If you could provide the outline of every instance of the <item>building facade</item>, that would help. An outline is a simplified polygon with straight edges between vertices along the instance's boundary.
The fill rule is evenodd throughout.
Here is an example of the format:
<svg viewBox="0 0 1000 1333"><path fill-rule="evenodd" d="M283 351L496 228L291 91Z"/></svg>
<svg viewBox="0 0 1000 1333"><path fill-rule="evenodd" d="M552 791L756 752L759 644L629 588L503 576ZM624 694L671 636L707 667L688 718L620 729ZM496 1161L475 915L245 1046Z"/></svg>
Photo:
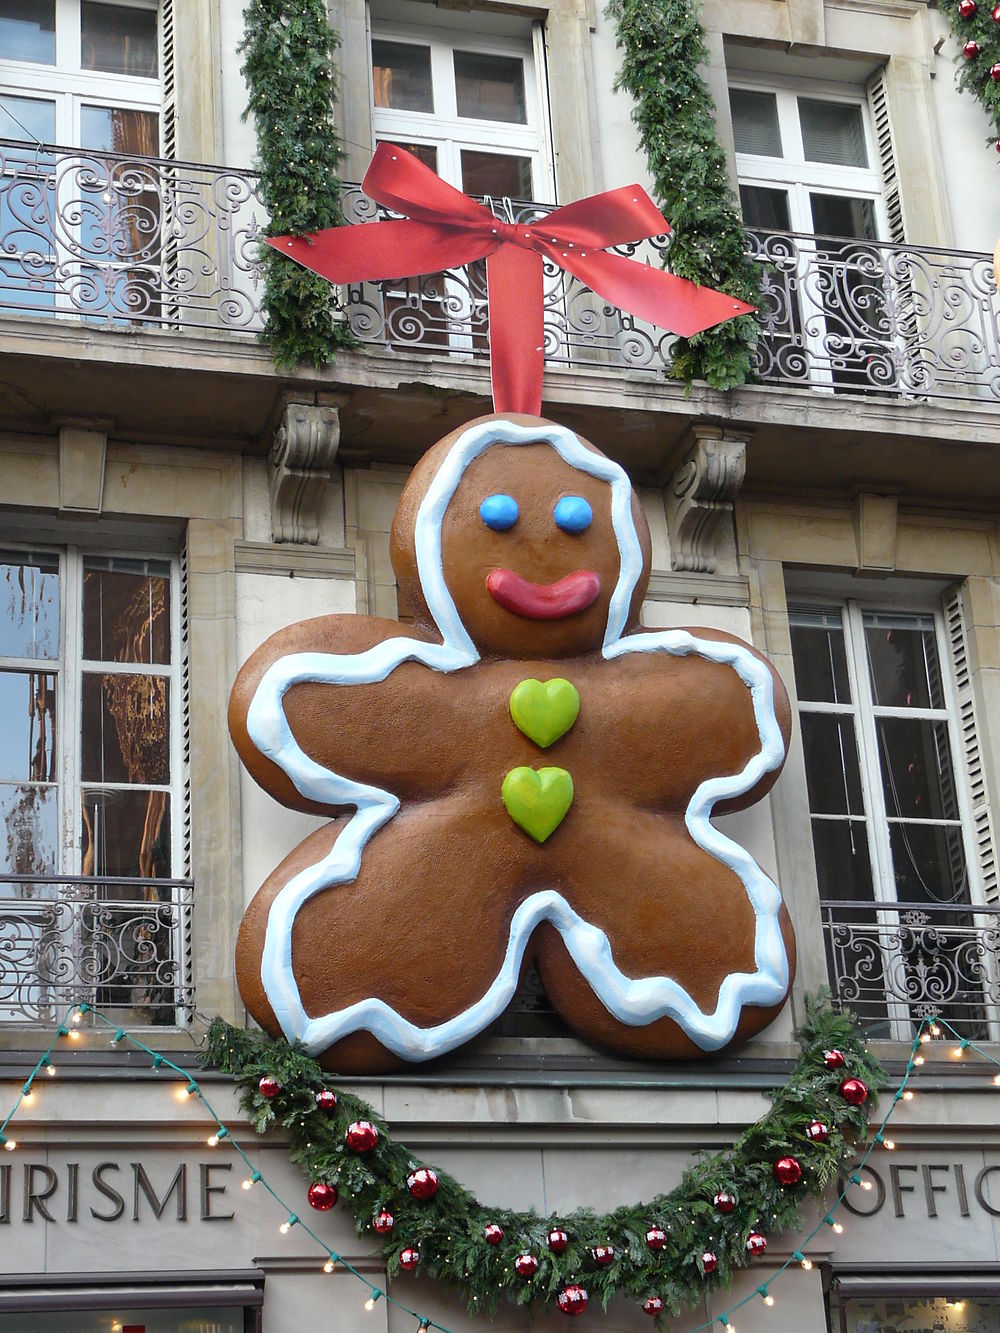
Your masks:
<svg viewBox="0 0 1000 1333"><path fill-rule="evenodd" d="M1000 1041L996 795L1000 789L1000 306L990 257L1000 231L1000 195L983 112L953 86L957 45L942 14L921 0L707 0L707 80L766 295L756 382L725 393L664 378L670 338L604 306L560 274L547 277L545 415L587 437L628 469L650 522L654 564L643 624L721 628L746 638L774 661L793 699L794 733L783 777L761 805L719 821L778 881L796 928L800 962L790 1002L771 1027L738 1053L694 1064L648 1065L600 1054L568 1034L530 983L495 1030L434 1066L350 1082L420 1155L505 1206L603 1210L671 1187L695 1151L727 1145L787 1074L806 995L824 987L860 1014L881 1057L898 1077L918 1020L937 1011L974 1043ZM339 612L406 618L389 559L390 520L408 471L435 439L489 409L482 276L474 270L350 288L342 304L359 344L322 371L279 372L260 339L259 240L267 219L256 192L253 125L243 121L240 0L0 0L0 668L5 872L0 890L0 1056L3 1096L12 1102L68 1004L87 1000L180 1065L193 1067L208 1016L244 1023L232 961L243 910L265 877L319 822L276 805L241 770L228 738L225 709L237 668L269 634L301 618ZM243 1194L241 1162L204 1142L213 1125L181 1086L85 1023L11 1124L19 1148L0 1167L0 1327L12 1330L360 1328L408 1333L416 1321L383 1302L364 1312L365 1289L294 1232L260 1193ZM509 221L649 176L621 93L613 25L592 0L493 0L452 6L423 0L335 0L345 181L359 182L378 140L398 142ZM753 1303L734 1322L746 1330L985 1330L1000 1327L1000 1137L990 1073L935 1047L893 1125L897 1147L848 1198L845 1226L775 1287L775 1308ZM255 1145L227 1080L206 1076L212 1102L288 1198L305 1192L278 1139ZM399 1299L453 1331L481 1327L452 1295L415 1276L398 1280ZM331 1245L377 1283L380 1266L340 1208L320 1220ZM779 1267L797 1245L788 1235L732 1291L674 1326L699 1327ZM620 1331L650 1326L640 1308L620 1300L577 1325ZM509 1307L496 1327L546 1329L562 1320ZM356 185L347 186L348 216L375 216Z"/></svg>

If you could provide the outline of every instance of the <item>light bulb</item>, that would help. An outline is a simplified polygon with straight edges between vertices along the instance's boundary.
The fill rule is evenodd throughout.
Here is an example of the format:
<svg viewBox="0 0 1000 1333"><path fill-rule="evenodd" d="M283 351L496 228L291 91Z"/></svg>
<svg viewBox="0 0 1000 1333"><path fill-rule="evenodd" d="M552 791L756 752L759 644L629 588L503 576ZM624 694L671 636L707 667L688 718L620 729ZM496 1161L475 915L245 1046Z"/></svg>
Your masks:
<svg viewBox="0 0 1000 1333"><path fill-rule="evenodd" d="M838 1221L834 1221L832 1228L835 1234L840 1235L844 1233L844 1228L842 1224Z"/></svg>
<svg viewBox="0 0 1000 1333"><path fill-rule="evenodd" d="M251 1190L254 1184L256 1184L261 1178L260 1172L255 1170L250 1176L242 1182L242 1188L247 1191Z"/></svg>
<svg viewBox="0 0 1000 1333"><path fill-rule="evenodd" d="M217 1146L219 1141L219 1134L214 1133L208 1137L206 1141L208 1146L213 1148Z"/></svg>
<svg viewBox="0 0 1000 1333"><path fill-rule="evenodd" d="M33 1090L29 1087L24 1090L22 1094L22 1100L25 1102L30 1102L33 1098Z"/></svg>
<svg viewBox="0 0 1000 1333"><path fill-rule="evenodd" d="M82 1021L83 1013L82 1009L76 1009L71 1017L71 1024L78 1025Z"/></svg>
<svg viewBox="0 0 1000 1333"><path fill-rule="evenodd" d="M765 1304L769 1307L773 1307L775 1303L774 1297L770 1293L766 1293L763 1298Z"/></svg>
<svg viewBox="0 0 1000 1333"><path fill-rule="evenodd" d="M932 1023L930 1029L931 1035L934 1037L940 1037L941 1033L941 1029L937 1023Z"/></svg>
<svg viewBox="0 0 1000 1333"><path fill-rule="evenodd" d="M873 1185L870 1180L862 1179L861 1184L861 1188L867 1192L869 1192L873 1189Z"/></svg>
<svg viewBox="0 0 1000 1333"><path fill-rule="evenodd" d="M110 1045L113 1047L117 1047L124 1039L126 1034L123 1029L118 1029L110 1039Z"/></svg>
<svg viewBox="0 0 1000 1333"><path fill-rule="evenodd" d="M890 1138L886 1138L883 1145L887 1151L893 1151L895 1148L895 1142Z"/></svg>
<svg viewBox="0 0 1000 1333"><path fill-rule="evenodd" d="M964 1054L964 1047L960 1045L953 1048L952 1052L953 1058L958 1059L962 1058Z"/></svg>
<svg viewBox="0 0 1000 1333"><path fill-rule="evenodd" d="M296 1214L290 1214L288 1218L280 1225L279 1230L282 1235L286 1235L298 1221Z"/></svg>
<svg viewBox="0 0 1000 1333"><path fill-rule="evenodd" d="M801 1266L804 1271L811 1271L813 1267L812 1261L808 1258L803 1258L801 1261Z"/></svg>
<svg viewBox="0 0 1000 1333"><path fill-rule="evenodd" d="M920 1036L919 1040L920 1044L927 1044L932 1040L930 1032L924 1031Z"/></svg>
<svg viewBox="0 0 1000 1333"><path fill-rule="evenodd" d="M53 1077L56 1075L56 1067L46 1060L45 1065L46 1072L48 1076Z"/></svg>
<svg viewBox="0 0 1000 1333"><path fill-rule="evenodd" d="M920 1066L924 1065L925 1061L925 1057L922 1055L917 1055L913 1062L915 1066Z"/></svg>
<svg viewBox="0 0 1000 1333"><path fill-rule="evenodd" d="M2 1142L3 1148L7 1151L14 1151L17 1146L16 1140L12 1138L3 1137Z"/></svg>
<svg viewBox="0 0 1000 1333"><path fill-rule="evenodd" d="M904 1093L902 1098L906 1101L912 1101L915 1095L913 1091L908 1089Z"/></svg>
<svg viewBox="0 0 1000 1333"><path fill-rule="evenodd" d="M79 1041L80 1037L80 1031L74 1028L69 1030L68 1035L71 1040L75 1041Z"/></svg>
<svg viewBox="0 0 1000 1333"><path fill-rule="evenodd" d="M329 1274L333 1272L336 1265L336 1260L332 1253L323 1265L323 1271Z"/></svg>
<svg viewBox="0 0 1000 1333"><path fill-rule="evenodd" d="M993 1082L994 1086L1000 1087L1000 1072L993 1076Z"/></svg>

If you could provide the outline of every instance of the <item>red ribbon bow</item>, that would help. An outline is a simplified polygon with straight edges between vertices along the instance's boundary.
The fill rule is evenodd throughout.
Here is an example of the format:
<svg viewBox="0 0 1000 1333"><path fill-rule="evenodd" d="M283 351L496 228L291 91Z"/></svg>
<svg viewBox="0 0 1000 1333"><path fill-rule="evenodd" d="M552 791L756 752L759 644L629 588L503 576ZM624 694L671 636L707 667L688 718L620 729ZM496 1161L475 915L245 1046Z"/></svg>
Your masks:
<svg viewBox="0 0 1000 1333"><path fill-rule="evenodd" d="M458 267L485 258L486 264L494 410L540 415L544 359L543 262L545 258L579 279L604 300L642 320L687 337L756 308L745 302L640 262L604 252L604 248L663 234L671 229L643 188L635 184L562 206L532 224L512 224L496 218L489 209L449 185L404 148L380 142L361 186L369 197L407 219L341 226L303 237L277 236L267 243L335 284L417 276Z"/></svg>

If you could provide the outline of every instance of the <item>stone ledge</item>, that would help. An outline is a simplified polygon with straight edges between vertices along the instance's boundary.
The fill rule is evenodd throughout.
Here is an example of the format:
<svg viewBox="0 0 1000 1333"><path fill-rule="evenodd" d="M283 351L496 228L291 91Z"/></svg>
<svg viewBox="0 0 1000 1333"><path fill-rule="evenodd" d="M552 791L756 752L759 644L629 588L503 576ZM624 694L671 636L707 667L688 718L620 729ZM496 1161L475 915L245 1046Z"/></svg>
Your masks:
<svg viewBox="0 0 1000 1333"><path fill-rule="evenodd" d="M345 548L327 548L281 545L237 540L235 544L235 568L237 573L311 578L344 579L353 581L356 577L355 551Z"/></svg>

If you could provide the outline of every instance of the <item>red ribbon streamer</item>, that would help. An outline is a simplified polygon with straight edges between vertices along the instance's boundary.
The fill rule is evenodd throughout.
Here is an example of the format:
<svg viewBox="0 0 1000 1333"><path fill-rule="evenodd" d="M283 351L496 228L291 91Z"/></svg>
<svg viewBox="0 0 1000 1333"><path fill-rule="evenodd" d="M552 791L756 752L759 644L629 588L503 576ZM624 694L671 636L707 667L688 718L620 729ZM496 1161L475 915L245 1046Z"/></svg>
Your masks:
<svg viewBox="0 0 1000 1333"><path fill-rule="evenodd" d="M669 226L641 185L627 186L566 205L531 224L509 223L447 183L405 149L380 142L362 184L365 194L406 219L342 226L299 237L269 237L268 244L335 284L411 277L459 267L485 258L486 264L494 410L540 415L544 361L543 259L573 275L611 305L685 338L756 308L745 302L640 262L604 252L605 248L668 233Z"/></svg>

